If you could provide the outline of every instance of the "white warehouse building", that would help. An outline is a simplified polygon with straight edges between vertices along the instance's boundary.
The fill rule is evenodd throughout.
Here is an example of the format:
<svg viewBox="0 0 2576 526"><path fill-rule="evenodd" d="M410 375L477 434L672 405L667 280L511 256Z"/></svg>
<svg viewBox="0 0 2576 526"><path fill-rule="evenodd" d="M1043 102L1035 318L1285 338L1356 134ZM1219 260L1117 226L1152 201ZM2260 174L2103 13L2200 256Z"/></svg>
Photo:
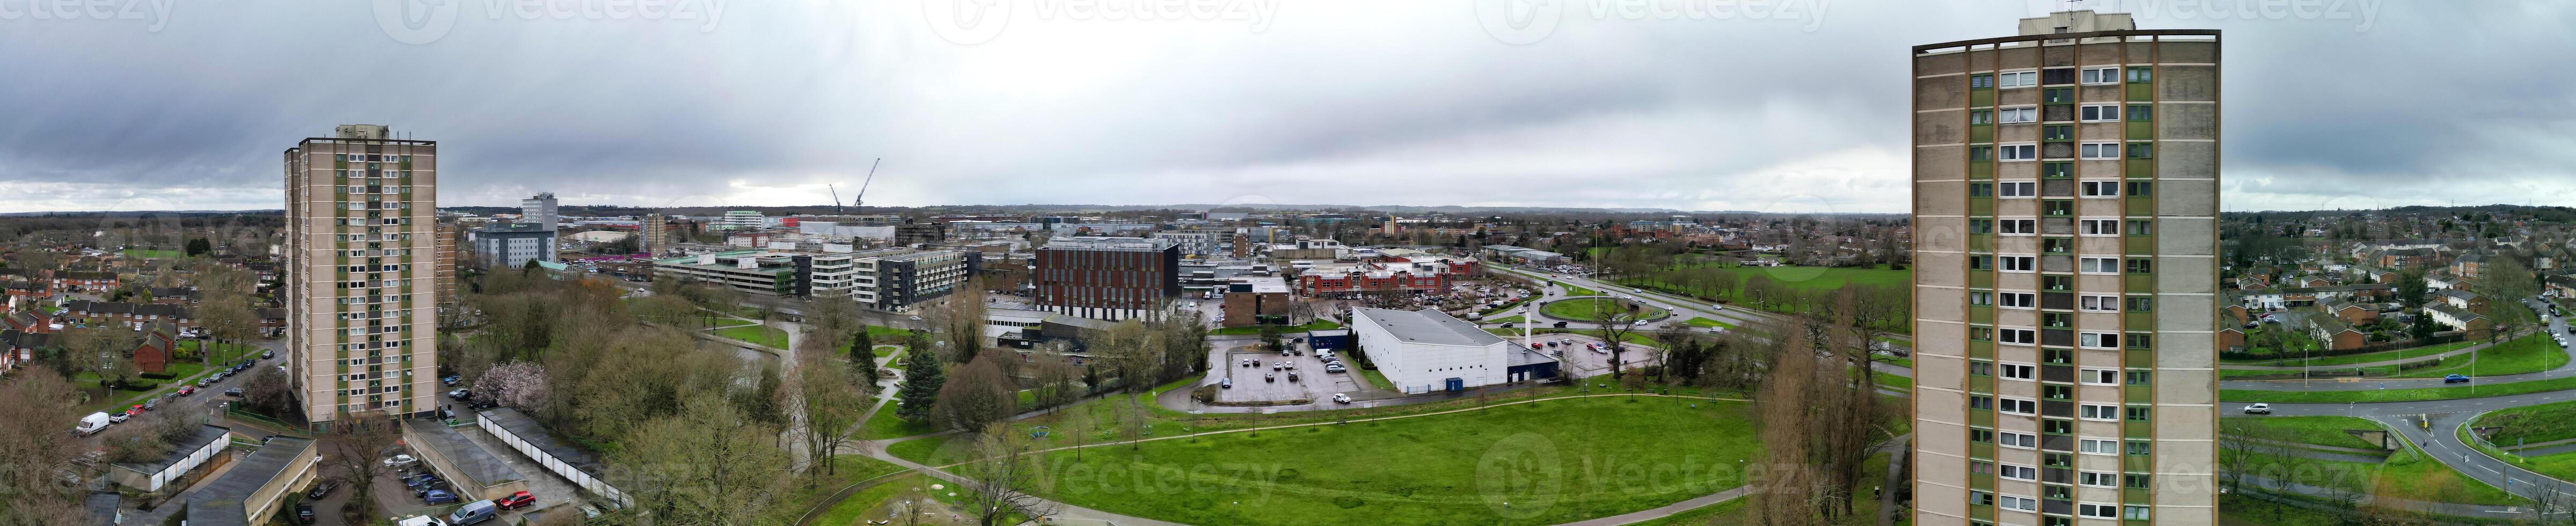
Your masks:
<svg viewBox="0 0 2576 526"><path fill-rule="evenodd" d="M1352 312L1352 331L1359 348L1387 379L1400 391L1411 394L1468 389L1512 381L1509 362L1513 350L1510 343L1473 325L1433 309L1414 311L1367 308L1355 308Z"/></svg>

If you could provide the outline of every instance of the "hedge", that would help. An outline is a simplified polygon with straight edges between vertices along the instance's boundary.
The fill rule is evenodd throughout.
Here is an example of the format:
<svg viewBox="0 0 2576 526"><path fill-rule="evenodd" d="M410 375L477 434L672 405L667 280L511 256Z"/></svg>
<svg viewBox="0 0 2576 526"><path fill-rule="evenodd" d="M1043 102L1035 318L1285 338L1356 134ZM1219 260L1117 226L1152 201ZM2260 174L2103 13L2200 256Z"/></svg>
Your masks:
<svg viewBox="0 0 2576 526"><path fill-rule="evenodd" d="M148 379L165 380L171 380L176 378L176 374L166 373L142 373L137 376Z"/></svg>

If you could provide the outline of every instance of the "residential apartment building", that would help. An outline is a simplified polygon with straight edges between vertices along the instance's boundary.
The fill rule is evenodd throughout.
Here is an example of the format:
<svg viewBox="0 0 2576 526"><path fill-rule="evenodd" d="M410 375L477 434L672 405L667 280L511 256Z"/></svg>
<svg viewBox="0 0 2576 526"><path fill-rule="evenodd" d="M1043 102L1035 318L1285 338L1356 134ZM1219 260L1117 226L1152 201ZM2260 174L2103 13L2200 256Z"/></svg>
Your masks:
<svg viewBox="0 0 2576 526"><path fill-rule="evenodd" d="M649 257L662 257L668 245L669 239L667 230L668 226L667 222L661 214L656 213L645 215L639 226L639 248Z"/></svg>
<svg viewBox="0 0 2576 526"><path fill-rule="evenodd" d="M436 141L397 139L381 125L342 125L329 137L309 137L283 152L286 282L282 288L286 308L287 372L305 421L321 431L348 414L377 411L406 416L428 415L437 408L434 244L438 154Z"/></svg>
<svg viewBox="0 0 2576 526"><path fill-rule="evenodd" d="M903 311L923 302L940 298L967 286L983 254L976 251L950 250L912 250L897 249L834 256L847 258L851 275L846 286L836 287L866 307L891 311ZM818 271L815 287L818 295L829 293ZM818 266L824 259L819 255L816 259Z"/></svg>
<svg viewBox="0 0 2576 526"><path fill-rule="evenodd" d="M1082 237L1058 236L1037 251L1031 279L1035 286L1035 300L1042 310L1086 318L1120 320L1163 307L1164 303L1180 293L1178 245L1168 240L1120 237Z"/></svg>
<svg viewBox="0 0 2576 526"><path fill-rule="evenodd" d="M1914 493L1917 525L2216 524L2216 323L2219 31L2210 30L2136 30L2129 15L2074 11L2021 20L2018 35L1912 47L1915 289Z"/></svg>
<svg viewBox="0 0 2576 526"><path fill-rule="evenodd" d="M434 225L435 265L436 312L442 317L456 315L459 298L455 291L459 269L459 250L465 243L463 231L453 221L441 220Z"/></svg>
<svg viewBox="0 0 2576 526"><path fill-rule="evenodd" d="M1148 235L1153 238L1174 241L1178 246L1184 255L1205 256L1216 253L1220 245L1231 240L1233 233L1229 230L1196 228L1198 229L1189 229L1158 231Z"/></svg>
<svg viewBox="0 0 2576 526"><path fill-rule="evenodd" d="M747 229L759 229L767 227L767 220L761 212L746 210L729 211L716 221L712 228L720 230Z"/></svg>

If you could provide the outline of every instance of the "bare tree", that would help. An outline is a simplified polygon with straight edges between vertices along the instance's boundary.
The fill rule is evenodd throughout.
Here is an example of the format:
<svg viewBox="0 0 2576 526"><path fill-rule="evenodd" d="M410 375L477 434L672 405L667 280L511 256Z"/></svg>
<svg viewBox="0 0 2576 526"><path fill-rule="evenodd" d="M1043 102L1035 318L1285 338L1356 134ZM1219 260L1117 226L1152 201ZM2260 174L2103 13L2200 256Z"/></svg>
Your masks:
<svg viewBox="0 0 2576 526"><path fill-rule="evenodd" d="M1803 332L1791 331L1782 335L1777 356L1758 395L1764 451L1764 462L1750 467L1745 475L1748 486L1755 489L1754 509L1751 514L1755 524L1767 526L1805 526L1817 524L1815 516L1816 483L1806 468L1810 452L1807 426L1812 409L1808 402L1817 376L1814 358Z"/></svg>
<svg viewBox="0 0 2576 526"><path fill-rule="evenodd" d="M75 486L59 483L58 474L69 467L85 448L81 438L66 431L67 423L78 421L79 409L73 388L59 375L40 366L30 366L0 383L0 411L0 458L9 459L0 463L0 526L29 526L77 523L79 506L74 505Z"/></svg>
<svg viewBox="0 0 2576 526"><path fill-rule="evenodd" d="M248 379L243 384L245 402L253 408L270 415L280 415L292 405L292 393L284 373L273 368L261 367Z"/></svg>
<svg viewBox="0 0 2576 526"><path fill-rule="evenodd" d="M386 474L390 468L378 461L385 451L399 442L400 434L397 422L384 412L353 413L335 428L339 435L333 440L323 441L330 448L324 458L345 471L353 495L372 495L373 485L378 477ZM365 524L377 514L372 505L374 499L352 498L341 513L354 520L348 521L353 524Z"/></svg>
<svg viewBox="0 0 2576 526"><path fill-rule="evenodd" d="M1613 299L1599 298L1590 300L1578 300L1596 302L1589 321L1599 327L1604 344L1611 357L1610 364L1614 380L1622 378L1626 368L1627 336L1635 330L1634 321L1642 317L1628 309L1635 304ZM1612 308L1608 305L1619 305L1623 308Z"/></svg>
<svg viewBox="0 0 2576 526"><path fill-rule="evenodd" d="M613 463L637 509L656 522L670 524L754 525L772 503L765 497L777 491L790 470L789 453L776 445L779 429L745 414L719 394L706 393L691 397L680 412L646 422L620 442L622 447L609 454Z"/></svg>
<svg viewBox="0 0 2576 526"><path fill-rule="evenodd" d="M799 354L800 366L794 369L789 387L794 393L794 403L804 418L801 435L808 454L808 485L814 484L815 476L823 472L836 473L837 465L831 460L838 449L849 441L860 416L865 412L868 392L873 390L875 384L851 381L845 368L832 366L828 352L805 352Z"/></svg>
<svg viewBox="0 0 2576 526"><path fill-rule="evenodd" d="M1004 518L1013 513L1041 522L1056 512L1053 506L1032 495L1042 474L1038 456L1032 452L1035 444L1028 436L1013 431L1007 424L995 423L982 429L977 435L972 457L976 459L959 466L955 472L969 481L960 496L961 503L981 526L1002 526Z"/></svg>

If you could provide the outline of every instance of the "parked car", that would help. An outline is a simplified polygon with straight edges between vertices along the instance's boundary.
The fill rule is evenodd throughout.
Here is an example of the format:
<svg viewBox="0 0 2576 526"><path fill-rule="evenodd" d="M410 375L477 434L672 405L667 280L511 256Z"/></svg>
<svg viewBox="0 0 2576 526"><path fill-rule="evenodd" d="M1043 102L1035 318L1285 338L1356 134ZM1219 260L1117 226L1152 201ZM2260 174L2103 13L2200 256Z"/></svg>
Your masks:
<svg viewBox="0 0 2576 526"><path fill-rule="evenodd" d="M1337 393L1333 395L1332 400L1337 403L1346 404L1352 403L1352 400L1350 396L1344 393Z"/></svg>
<svg viewBox="0 0 2576 526"><path fill-rule="evenodd" d="M476 501L461 506L453 513L449 515L448 522L454 526L461 526L480 523L495 518L499 510L498 506L492 501Z"/></svg>
<svg viewBox="0 0 2576 526"><path fill-rule="evenodd" d="M1326 364L1326 371L1334 373L1338 373L1345 372L1347 369L1342 364L1336 363Z"/></svg>
<svg viewBox="0 0 2576 526"><path fill-rule="evenodd" d="M2471 378L2465 375L2459 374L2451 374L2444 377L2444 383L2466 383L2471 381Z"/></svg>
<svg viewBox="0 0 2576 526"><path fill-rule="evenodd" d="M537 501L530 491L518 491L513 494L493 501L499 508L505 510L518 508L532 505Z"/></svg>
<svg viewBox="0 0 2576 526"><path fill-rule="evenodd" d="M129 413L120 411L121 412L110 413L110 423L121 423L128 420L132 417Z"/></svg>
<svg viewBox="0 0 2576 526"><path fill-rule="evenodd" d="M445 385L450 386L454 386L461 382L462 378L461 376L452 375L441 378L441 382Z"/></svg>
<svg viewBox="0 0 2576 526"><path fill-rule="evenodd" d="M2271 414L2271 408L2265 403L2257 403L2250 405L2244 406L2242 410L2243 414L2259 414L2266 415Z"/></svg>
<svg viewBox="0 0 2576 526"><path fill-rule="evenodd" d="M458 498L450 492L443 490L432 490L425 493L423 497L426 504L431 505L440 505L458 502Z"/></svg>
<svg viewBox="0 0 2576 526"><path fill-rule="evenodd" d="M1288 374L1288 380L1293 383L1300 381L1300 376L1296 373L1292 372Z"/></svg>
<svg viewBox="0 0 2576 526"><path fill-rule="evenodd" d="M401 479L404 483L406 487L418 487L430 481L438 480L436 476L428 473L419 473L407 476Z"/></svg>
<svg viewBox="0 0 2576 526"><path fill-rule="evenodd" d="M472 395L471 391L463 389L458 389L446 393L446 396L455 400L463 400L470 399Z"/></svg>
<svg viewBox="0 0 2576 526"><path fill-rule="evenodd" d="M236 397L244 396L244 389L240 387L236 387L225 390L223 394Z"/></svg>
<svg viewBox="0 0 2576 526"><path fill-rule="evenodd" d="M308 503L299 503L295 505L296 513L296 519L298 523L305 524L313 524L316 520L316 515L312 504Z"/></svg>
<svg viewBox="0 0 2576 526"><path fill-rule="evenodd" d="M144 403L139 406L137 406L144 410L157 410L157 402L161 399L147 399Z"/></svg>
<svg viewBox="0 0 2576 526"><path fill-rule="evenodd" d="M1232 383L1231 378L1225 378L1221 380L1221 384L1220 384L1222 388L1230 389L1232 387Z"/></svg>
<svg viewBox="0 0 2576 526"><path fill-rule="evenodd" d="M316 483L313 488L306 493L306 498L318 500L326 496L336 489L339 484L338 479L324 479Z"/></svg>
<svg viewBox="0 0 2576 526"><path fill-rule="evenodd" d="M1265 382L1276 382L1276 374L1269 373L1265 373Z"/></svg>
<svg viewBox="0 0 2576 526"><path fill-rule="evenodd" d="M417 459L407 454L397 454L382 461L383 466L396 469L408 467L417 463Z"/></svg>
<svg viewBox="0 0 2576 526"><path fill-rule="evenodd" d="M272 350L266 350L260 355L260 359L271 359L275 357L275 352Z"/></svg>
<svg viewBox="0 0 2576 526"><path fill-rule="evenodd" d="M206 387L211 385L216 380L211 376L206 378L202 378L195 383L195 387Z"/></svg>

